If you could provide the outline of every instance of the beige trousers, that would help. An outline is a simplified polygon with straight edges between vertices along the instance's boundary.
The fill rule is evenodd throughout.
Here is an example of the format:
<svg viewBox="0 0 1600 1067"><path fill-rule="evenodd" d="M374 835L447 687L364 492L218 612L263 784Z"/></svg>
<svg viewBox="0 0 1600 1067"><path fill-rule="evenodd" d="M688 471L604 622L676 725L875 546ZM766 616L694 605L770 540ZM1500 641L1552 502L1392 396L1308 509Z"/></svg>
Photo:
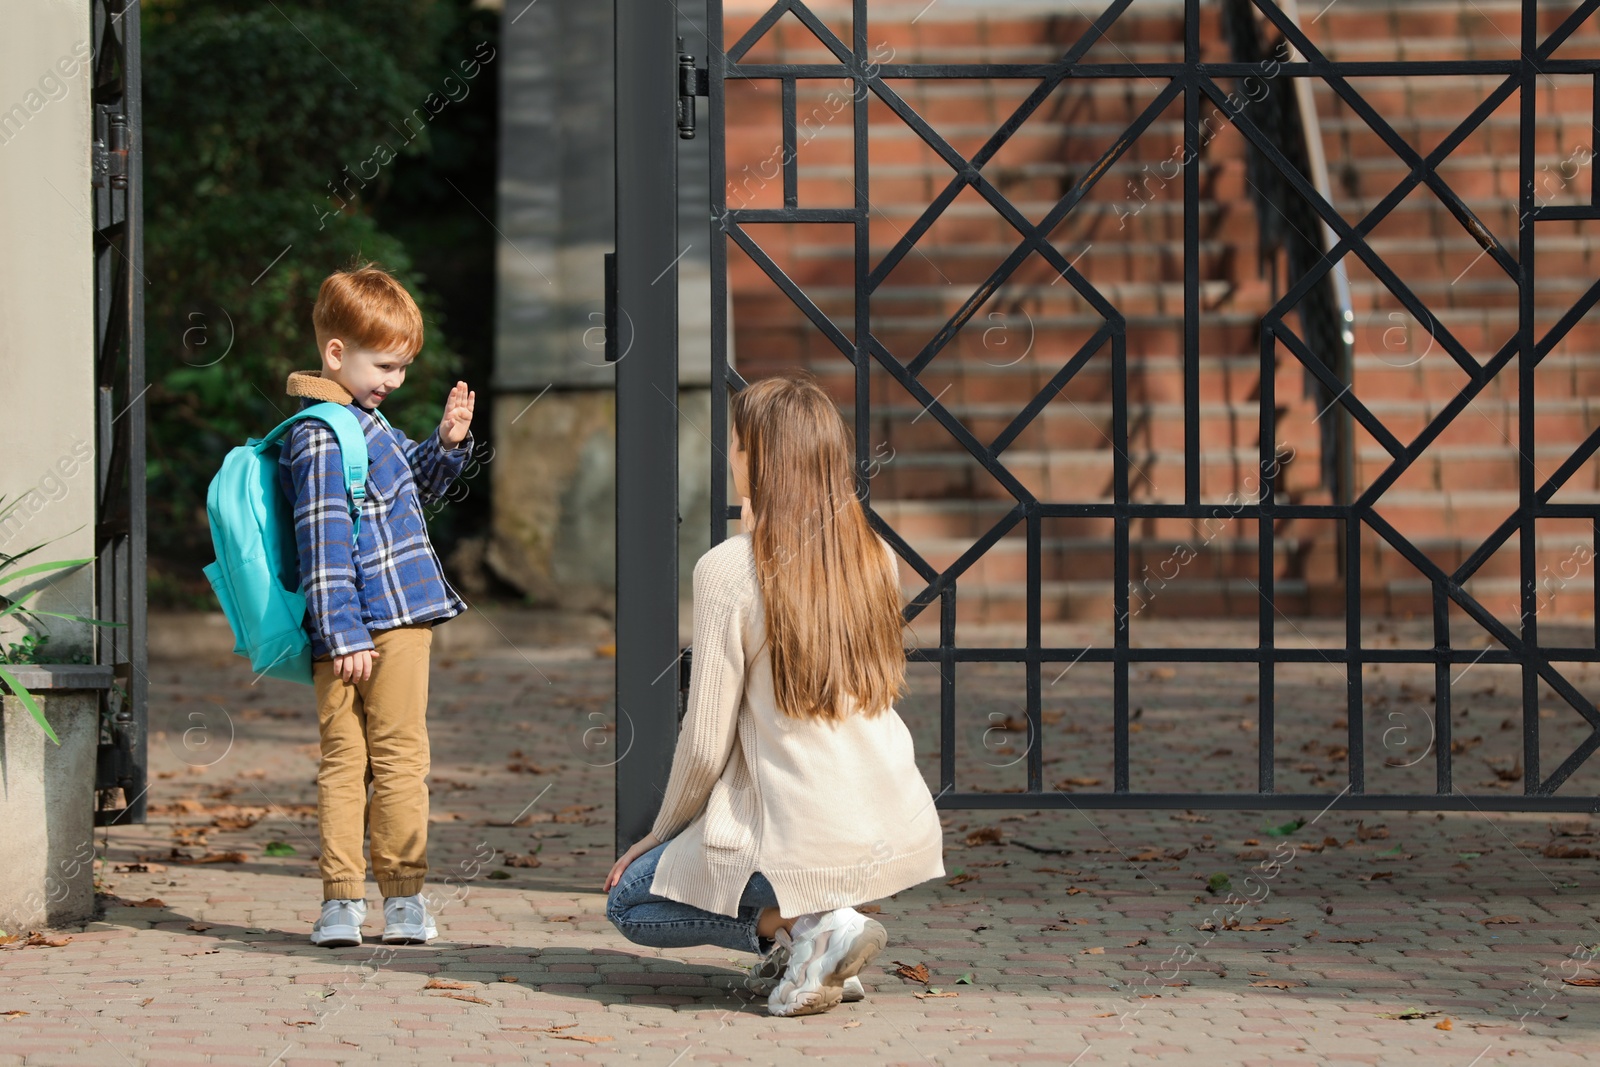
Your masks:
<svg viewBox="0 0 1600 1067"><path fill-rule="evenodd" d="M317 698L321 756L317 779L321 855L319 863L325 900L365 898L364 840L370 831L372 865L382 896L408 896L420 892L427 869L429 741L426 728L431 622L373 633L373 642L381 655L375 659L369 679L350 683L337 677L331 657L313 661L313 679Z"/></svg>

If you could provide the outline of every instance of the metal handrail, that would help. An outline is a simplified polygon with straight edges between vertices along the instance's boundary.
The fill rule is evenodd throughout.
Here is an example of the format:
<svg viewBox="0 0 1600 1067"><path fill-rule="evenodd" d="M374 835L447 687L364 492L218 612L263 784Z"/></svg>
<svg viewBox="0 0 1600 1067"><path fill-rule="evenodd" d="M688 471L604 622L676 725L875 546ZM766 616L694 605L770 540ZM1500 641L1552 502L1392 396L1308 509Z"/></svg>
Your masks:
<svg viewBox="0 0 1600 1067"><path fill-rule="evenodd" d="M1331 204L1332 193L1319 119L1315 105L1312 80L1296 77L1293 81L1311 182L1319 194ZM1342 343L1336 368L1338 379L1353 387L1354 327L1353 303L1345 262L1341 257L1331 268L1335 299L1341 322L1340 334ZM1352 420L1349 410L1337 404L1337 411L1329 413L1334 419L1338 477L1333 491L1336 503L1347 504L1353 500L1354 466ZM1301 25L1297 0L1280 0L1279 8L1297 27ZM1321 225L1324 254L1336 246L1338 239L1332 227L1324 220ZM1290 62L1304 62L1304 57L1291 42L1286 41Z"/></svg>

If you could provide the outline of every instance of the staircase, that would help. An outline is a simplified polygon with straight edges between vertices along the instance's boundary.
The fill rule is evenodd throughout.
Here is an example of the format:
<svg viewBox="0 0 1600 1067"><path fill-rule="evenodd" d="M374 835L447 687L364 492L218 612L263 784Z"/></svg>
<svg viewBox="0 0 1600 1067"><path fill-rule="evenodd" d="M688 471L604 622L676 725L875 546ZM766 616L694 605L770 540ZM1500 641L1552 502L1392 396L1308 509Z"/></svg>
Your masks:
<svg viewBox="0 0 1600 1067"><path fill-rule="evenodd" d="M1141 619L1257 613L1258 530L1228 504L1260 493L1259 319L1283 289L1283 266L1262 262L1244 138L1219 116L1199 158L1199 424L1201 501L1218 505L1218 520L1142 519L1133 530L1134 642ZM1182 97L1171 102L1049 239L1126 318L1131 496L1137 502L1182 503L1184 496ZM990 297L920 375L923 386L985 446L1103 324L1100 315L1035 253ZM874 365L870 378L872 504L935 568L949 565L1011 508L1014 498L892 377ZM1449 572L1517 506L1518 380L1515 360L1378 501L1377 512ZM1425 187L1416 190L1376 228L1369 243L1478 361L1486 361L1517 329L1514 283ZM1016 230L979 193L965 188L872 294L871 329L897 359L910 361L1020 241ZM982 170L1030 223L1036 223L1167 86L1164 79L1066 80ZM1084 35L1091 17L1047 12L1040 5L875 5L866 37L877 62L1049 63ZM1351 390L1400 441L1409 442L1467 381L1462 371L1355 257L1349 257L1356 360ZM1315 45L1336 59L1516 57L1518 0L1340 0L1307 27ZM1008 472L1044 502L1109 502L1112 497L1111 347L1106 344L1000 456ZM855 368L732 242L729 266L736 367L749 378L805 365L854 417ZM952 178L950 166L875 96L868 103L872 265L881 262ZM1599 422L1600 326L1582 322L1537 366L1534 469L1548 477ZM1110 635L1113 566L1110 519L1044 520L1044 618L1099 621ZM751 225L752 236L847 337L854 337L854 237L850 224ZM1515 94L1441 165L1440 174L1515 256L1518 106ZM799 206L848 207L854 202L849 81L799 82ZM1337 209L1358 220L1410 171L1328 85L1314 90ZM1352 83L1415 149L1426 155L1500 82L1494 77L1352 78ZM779 86L756 81L728 84L729 205L782 207L782 182L771 162L781 146ZM1020 78L890 83L958 153L969 159L1038 83ZM1345 593L1335 522L1291 519L1273 530L1277 606L1288 616L1343 614ZM1547 79L1539 86L1538 154L1550 168L1541 197L1551 203L1588 203L1592 138L1590 85L1576 77ZM1302 364L1280 347L1274 381L1278 499L1325 504L1319 398L1308 394ZM1541 616L1592 615L1594 533L1589 519L1540 520ZM957 628L1025 618L1026 534L1020 523L959 581ZM1599 275L1582 221L1539 223L1537 318L1541 335ZM1139 0L1083 58L1087 64L1182 60L1182 3ZM1371 530L1362 531L1361 596L1364 614L1428 617L1430 582ZM1518 541L1514 535L1467 586L1503 618L1518 615ZM751 49L744 62L830 62L832 55L790 14ZM1389 465L1387 452L1355 426L1356 491L1363 489ZM1574 504L1600 501L1600 465L1591 460L1554 499ZM1216 5L1207 0L1200 34L1206 59L1229 60ZM1592 19L1556 55L1596 55L1600 33ZM813 6L848 42L849 7ZM730 46L761 13L727 16ZM1574 5L1540 4L1547 34ZM1266 92L1293 92L1288 79L1265 79ZM907 568L907 591L923 587Z"/></svg>

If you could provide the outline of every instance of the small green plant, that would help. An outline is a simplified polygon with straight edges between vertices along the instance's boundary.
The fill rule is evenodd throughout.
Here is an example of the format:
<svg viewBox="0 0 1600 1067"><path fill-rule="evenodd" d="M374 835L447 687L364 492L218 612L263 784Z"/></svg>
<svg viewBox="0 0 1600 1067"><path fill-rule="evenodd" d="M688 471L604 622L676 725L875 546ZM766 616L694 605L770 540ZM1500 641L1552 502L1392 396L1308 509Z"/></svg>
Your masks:
<svg viewBox="0 0 1600 1067"><path fill-rule="evenodd" d="M48 545L48 541L12 554L0 551L0 621L13 616L23 621L33 623L41 616L71 620L97 626L123 626L127 624L28 607L27 603L42 590L34 589L15 597L7 596L4 590L22 579L55 572L67 572L94 562L92 558L60 560L19 565L24 559ZM6 666L0 666L0 682L16 696L50 740L60 745L59 738L49 724L36 698ZM20 654L25 657L35 657L48 640L48 636L37 638L29 634L11 646L7 654L0 657L0 662L11 665L41 662L35 658L16 658ZM20 499L9 504L0 496L0 523L21 503Z"/></svg>
<svg viewBox="0 0 1600 1067"><path fill-rule="evenodd" d="M11 643L8 650L0 655L0 664L21 665L29 665L49 663L62 663L85 664L92 662L89 656L79 651L67 656L51 652L47 647L50 640L50 635L41 635L25 634L20 641Z"/></svg>

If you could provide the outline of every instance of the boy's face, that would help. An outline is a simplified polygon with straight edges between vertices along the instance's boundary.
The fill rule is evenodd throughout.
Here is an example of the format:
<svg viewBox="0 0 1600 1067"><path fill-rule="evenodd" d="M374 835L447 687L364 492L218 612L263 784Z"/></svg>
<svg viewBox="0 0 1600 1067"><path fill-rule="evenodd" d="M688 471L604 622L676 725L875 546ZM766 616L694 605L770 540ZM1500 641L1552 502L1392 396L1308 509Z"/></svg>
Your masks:
<svg viewBox="0 0 1600 1067"><path fill-rule="evenodd" d="M323 346L323 375L335 381L351 394L355 403L370 410L376 408L385 397L403 384L406 370L414 357L397 350L377 351L344 343L335 337Z"/></svg>

